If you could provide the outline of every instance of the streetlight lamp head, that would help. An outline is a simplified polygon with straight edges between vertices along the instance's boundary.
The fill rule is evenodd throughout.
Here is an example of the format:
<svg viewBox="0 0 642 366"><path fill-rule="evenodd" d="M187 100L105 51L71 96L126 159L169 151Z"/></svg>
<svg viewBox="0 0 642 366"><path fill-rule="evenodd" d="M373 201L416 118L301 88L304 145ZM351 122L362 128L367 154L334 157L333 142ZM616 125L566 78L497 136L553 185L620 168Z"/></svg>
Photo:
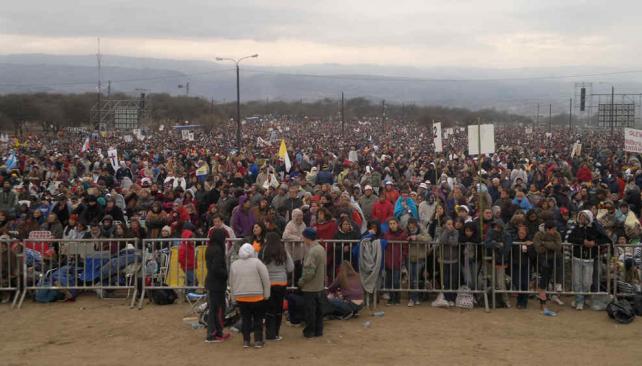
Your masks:
<svg viewBox="0 0 642 366"><path fill-rule="evenodd" d="M218 61L223 61L223 58L219 57L216 57L215 60Z"/></svg>
<svg viewBox="0 0 642 366"><path fill-rule="evenodd" d="M257 54L255 54L250 57L256 58L260 55Z"/></svg>

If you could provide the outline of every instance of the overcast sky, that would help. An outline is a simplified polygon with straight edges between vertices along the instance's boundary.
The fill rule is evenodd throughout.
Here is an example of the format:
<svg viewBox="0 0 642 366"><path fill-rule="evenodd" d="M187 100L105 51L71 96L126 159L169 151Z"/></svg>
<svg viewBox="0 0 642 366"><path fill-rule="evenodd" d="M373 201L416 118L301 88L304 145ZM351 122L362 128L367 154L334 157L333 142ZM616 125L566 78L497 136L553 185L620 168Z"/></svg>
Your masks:
<svg viewBox="0 0 642 366"><path fill-rule="evenodd" d="M96 48L96 37L101 36L103 54L185 59L212 59L216 56L241 56L259 52L260 58L249 62L258 65L288 65L310 63L375 64L429 66L520 67L579 65L638 67L642 64L642 0L403 0L394 1L366 0L232 0L21 0L4 2L0 11L0 53L20 53L93 54Z"/></svg>

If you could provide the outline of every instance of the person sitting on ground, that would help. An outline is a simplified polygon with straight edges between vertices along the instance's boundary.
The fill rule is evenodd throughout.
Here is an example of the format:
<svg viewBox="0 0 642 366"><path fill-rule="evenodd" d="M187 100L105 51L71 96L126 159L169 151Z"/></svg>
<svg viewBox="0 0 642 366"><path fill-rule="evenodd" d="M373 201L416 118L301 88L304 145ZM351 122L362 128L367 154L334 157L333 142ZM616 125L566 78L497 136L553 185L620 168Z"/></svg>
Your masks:
<svg viewBox="0 0 642 366"><path fill-rule="evenodd" d="M337 276L333 283L328 288L329 293L328 299L334 310L333 314L343 320L346 320L357 315L364 303L364 293L360 277L348 261L344 261L340 264Z"/></svg>

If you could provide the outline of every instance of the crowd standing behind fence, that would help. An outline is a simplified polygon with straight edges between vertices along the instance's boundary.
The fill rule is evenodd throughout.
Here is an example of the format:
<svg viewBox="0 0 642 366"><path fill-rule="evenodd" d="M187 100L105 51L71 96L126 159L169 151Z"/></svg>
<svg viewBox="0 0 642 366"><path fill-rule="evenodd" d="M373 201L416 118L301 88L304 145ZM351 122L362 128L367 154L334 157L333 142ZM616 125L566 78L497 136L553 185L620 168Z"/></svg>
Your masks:
<svg viewBox="0 0 642 366"><path fill-rule="evenodd" d="M0 234L5 234L0 259L0 290L4 301L19 303L30 293L40 301L73 300L79 291L92 290L104 294L125 288L140 305L151 290L180 289L187 292L204 289L206 275L205 246L212 229L225 230L228 266L237 259L239 246L246 242L260 249L271 232L283 239L295 265L287 284L293 290L302 274L308 248L302 244L304 230L314 227L326 255L326 286L333 281L342 262L347 260L360 274L367 294L384 293L390 304L399 304L402 296L409 296L408 305L420 304L431 291L439 294L434 306L481 304L512 306L511 292L520 294L517 306L525 307L524 294L538 294L540 300L561 302L560 295L573 295L575 308L582 309L586 301L625 288L639 290L640 252L639 248L642 171L638 155L621 153L621 139L596 138L595 132L583 131L573 136L557 131L550 137L537 130L525 136L519 128L496 128L497 153L473 158L465 153L465 132L456 129L440 153L435 153L429 135L420 126L409 124L382 131L372 121L354 126L355 132L342 137L326 133L333 123L277 119L248 132L242 151L230 151L224 126L203 134L192 142L173 138L165 131L127 142L117 133L93 136L90 148L81 150L82 137L68 134L50 140L36 135L2 144L2 152L15 157L0 169ZM270 129L280 130L292 157L290 168L277 155L277 146L252 143ZM584 144L580 155L570 156L569 142L578 139ZM112 147L118 151L115 159L103 154ZM563 245L553 246L559 232Z"/></svg>

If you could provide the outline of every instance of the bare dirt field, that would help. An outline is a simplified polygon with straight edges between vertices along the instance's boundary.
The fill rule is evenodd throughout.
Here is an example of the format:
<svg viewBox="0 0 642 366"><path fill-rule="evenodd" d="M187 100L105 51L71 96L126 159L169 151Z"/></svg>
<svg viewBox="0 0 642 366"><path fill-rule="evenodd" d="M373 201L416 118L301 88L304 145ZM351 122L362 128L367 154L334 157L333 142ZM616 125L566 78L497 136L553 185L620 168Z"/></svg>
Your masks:
<svg viewBox="0 0 642 366"><path fill-rule="evenodd" d="M206 365L210 364L239 365L438 365L442 364L455 365L642 365L642 317L629 325L618 325L609 320L605 312L582 311L578 312L567 307L557 307L560 316L553 318L542 316L537 304L531 302L529 310L499 309L487 314L481 309L470 311L431 308L426 303L411 309L404 306L379 307L386 312L384 318L373 317L366 311L357 319L326 322L325 337L309 340L302 337L300 328L283 326L281 343L270 343L262 350L242 349L240 335L234 334L231 340L222 344L204 344L204 329L195 330L182 319L190 311L187 304L164 306L146 305L143 310L130 310L121 300L99 300L87 295L72 303L37 304L27 301L21 310L10 310L8 305L0 305L0 365ZM364 327L364 321L371 321L370 327Z"/></svg>

